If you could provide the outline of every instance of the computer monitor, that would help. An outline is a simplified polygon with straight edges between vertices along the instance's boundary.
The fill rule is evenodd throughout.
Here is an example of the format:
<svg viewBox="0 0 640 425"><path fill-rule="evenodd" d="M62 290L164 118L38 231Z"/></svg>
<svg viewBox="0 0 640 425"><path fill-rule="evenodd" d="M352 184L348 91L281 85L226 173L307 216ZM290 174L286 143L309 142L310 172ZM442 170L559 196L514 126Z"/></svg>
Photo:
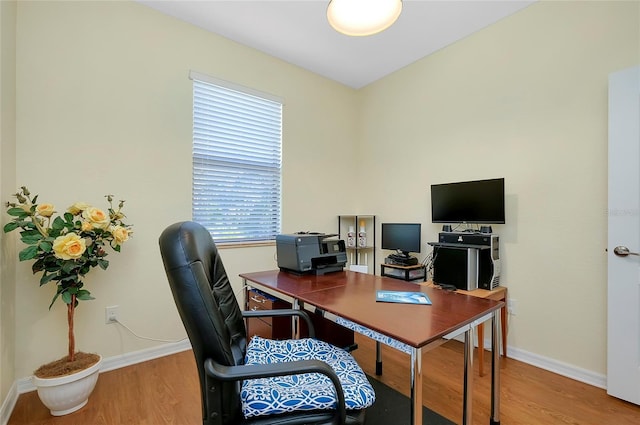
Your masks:
<svg viewBox="0 0 640 425"><path fill-rule="evenodd" d="M421 249L421 223L382 223L382 245L382 249L392 250L396 250L404 256L409 258L409 253L420 253Z"/></svg>

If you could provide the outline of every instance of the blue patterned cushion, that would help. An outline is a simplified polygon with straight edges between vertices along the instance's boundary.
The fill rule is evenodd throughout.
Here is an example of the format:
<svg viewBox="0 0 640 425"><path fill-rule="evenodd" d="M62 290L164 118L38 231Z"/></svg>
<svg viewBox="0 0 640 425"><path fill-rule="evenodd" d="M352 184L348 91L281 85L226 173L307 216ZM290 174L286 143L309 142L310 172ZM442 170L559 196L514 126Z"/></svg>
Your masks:
<svg viewBox="0 0 640 425"><path fill-rule="evenodd" d="M343 387L347 411L365 408L371 406L375 400L375 393L366 376L355 360L348 352L325 342L307 338L296 340L277 341L254 336L248 345L245 361L247 365L265 364L314 359L321 360L329 364L337 374ZM334 387L328 377L317 373L306 374L247 380L243 381L241 392L242 410L245 417L286 413L300 410L335 409L337 402Z"/></svg>

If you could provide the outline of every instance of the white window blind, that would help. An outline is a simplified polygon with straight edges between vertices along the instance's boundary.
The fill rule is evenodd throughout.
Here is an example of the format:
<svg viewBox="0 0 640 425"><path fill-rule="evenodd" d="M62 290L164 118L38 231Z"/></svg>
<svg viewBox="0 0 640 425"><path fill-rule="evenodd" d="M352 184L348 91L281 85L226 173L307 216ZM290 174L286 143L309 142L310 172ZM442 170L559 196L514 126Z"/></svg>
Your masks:
<svg viewBox="0 0 640 425"><path fill-rule="evenodd" d="M192 196L193 220L208 228L217 243L266 241L273 240L280 231L281 215L281 175L282 101L276 98L192 72L193 88L193 189Z"/></svg>

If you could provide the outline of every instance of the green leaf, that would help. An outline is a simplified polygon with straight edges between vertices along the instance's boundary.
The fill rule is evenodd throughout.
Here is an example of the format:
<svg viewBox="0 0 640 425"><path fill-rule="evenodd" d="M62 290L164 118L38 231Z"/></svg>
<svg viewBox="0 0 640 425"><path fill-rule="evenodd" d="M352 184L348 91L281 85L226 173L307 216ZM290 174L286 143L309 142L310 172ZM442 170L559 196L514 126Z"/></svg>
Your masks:
<svg viewBox="0 0 640 425"><path fill-rule="evenodd" d="M22 242L28 245L34 245L38 243L42 239L42 235L26 235L28 236L22 235L21 240Z"/></svg>
<svg viewBox="0 0 640 425"><path fill-rule="evenodd" d="M13 221L6 224L3 229L5 234L16 229L20 227L18 223Z"/></svg>
<svg viewBox="0 0 640 425"><path fill-rule="evenodd" d="M91 296L90 292L87 290L79 290L76 296L78 300L94 300L95 298Z"/></svg>
<svg viewBox="0 0 640 425"><path fill-rule="evenodd" d="M67 274L71 272L75 267L76 265L73 260L66 260L62 262L62 264L61 269L63 273Z"/></svg>
<svg viewBox="0 0 640 425"><path fill-rule="evenodd" d="M32 229L26 230L26 229L20 233L22 237L38 236L43 237L40 232L36 229L34 228L30 228Z"/></svg>
<svg viewBox="0 0 640 425"><path fill-rule="evenodd" d="M42 268L48 271L49 272L54 272L59 271L60 267L59 264L63 261L56 258L52 255L47 255L42 258Z"/></svg>
<svg viewBox="0 0 640 425"><path fill-rule="evenodd" d="M44 273L40 280L40 286L44 285L52 280L56 277L56 274L48 274Z"/></svg>
<svg viewBox="0 0 640 425"><path fill-rule="evenodd" d="M55 302L58 297L59 297L60 293L60 291L57 291L52 300L49 306L49 310L50 310L52 306Z"/></svg>
<svg viewBox="0 0 640 425"><path fill-rule="evenodd" d="M107 269L109 265L109 261L107 260L102 259L98 259L97 261L99 266L104 270L106 270Z"/></svg>
<svg viewBox="0 0 640 425"><path fill-rule="evenodd" d="M74 274L68 274L63 276L62 276L60 280L64 285L65 288L71 286L73 286L78 283L75 281L79 278Z"/></svg>
<svg viewBox="0 0 640 425"><path fill-rule="evenodd" d="M33 245L26 248L19 253L19 260L22 261L30 260L38 256L38 247L34 245Z"/></svg>
<svg viewBox="0 0 640 425"><path fill-rule="evenodd" d="M24 220L20 222L20 226L24 228L37 229L36 225L33 222L29 221L24 221Z"/></svg>
<svg viewBox="0 0 640 425"><path fill-rule="evenodd" d="M68 290L66 290L61 294L63 302L68 305L69 303L70 305L72 301L72 297Z"/></svg>
<svg viewBox="0 0 640 425"><path fill-rule="evenodd" d="M65 221L59 216L55 218L53 223L52 225L52 229L59 231L63 229L65 226Z"/></svg>
<svg viewBox="0 0 640 425"><path fill-rule="evenodd" d="M49 237L53 240L62 234L62 229L56 229L52 227L48 232Z"/></svg>
<svg viewBox="0 0 640 425"><path fill-rule="evenodd" d="M40 258L32 265L32 270L33 274L35 274L45 269L45 263L44 259Z"/></svg>
<svg viewBox="0 0 640 425"><path fill-rule="evenodd" d="M39 246L43 251L47 253L52 251L52 243L48 241L42 241L39 245Z"/></svg>
<svg viewBox="0 0 640 425"><path fill-rule="evenodd" d="M28 216L29 214L25 212L22 208L18 207L14 207L7 210L7 212L9 215L21 218L24 218Z"/></svg>

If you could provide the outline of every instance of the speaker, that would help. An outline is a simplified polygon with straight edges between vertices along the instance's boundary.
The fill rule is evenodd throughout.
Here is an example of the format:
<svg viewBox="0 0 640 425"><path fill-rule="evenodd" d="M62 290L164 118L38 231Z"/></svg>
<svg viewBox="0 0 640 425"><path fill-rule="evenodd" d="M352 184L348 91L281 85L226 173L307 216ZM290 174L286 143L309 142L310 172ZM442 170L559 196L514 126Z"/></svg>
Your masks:
<svg viewBox="0 0 640 425"><path fill-rule="evenodd" d="M442 228L442 232L451 232L452 230L452 226L450 225L443 225Z"/></svg>
<svg viewBox="0 0 640 425"><path fill-rule="evenodd" d="M489 234L493 233L492 232L492 227L490 226L481 226L480 229L480 233Z"/></svg>

